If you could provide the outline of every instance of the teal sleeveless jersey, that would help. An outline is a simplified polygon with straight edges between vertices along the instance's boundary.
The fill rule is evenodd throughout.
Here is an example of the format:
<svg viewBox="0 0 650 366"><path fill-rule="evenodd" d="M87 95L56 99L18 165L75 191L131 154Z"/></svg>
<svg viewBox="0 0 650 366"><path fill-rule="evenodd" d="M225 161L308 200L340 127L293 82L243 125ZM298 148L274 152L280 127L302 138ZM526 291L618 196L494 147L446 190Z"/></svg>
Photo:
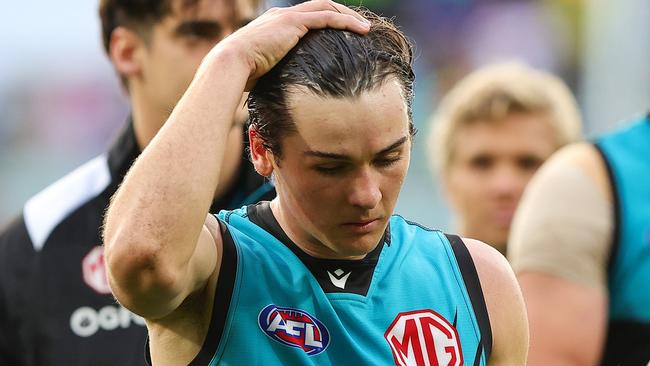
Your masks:
<svg viewBox="0 0 650 366"><path fill-rule="evenodd" d="M603 157L609 172L613 192L615 211L614 237L608 277L609 295L609 322L608 337L604 359L605 364L614 364L628 360L622 364L646 364L650 359L650 270L650 118L647 116L630 124L624 129L603 137L596 144Z"/></svg>
<svg viewBox="0 0 650 366"><path fill-rule="evenodd" d="M224 251L211 325L202 349L191 365L486 365L492 342L489 322L477 274L468 251L459 238L421 227L398 216L392 216L387 231L371 259L355 261L307 259L283 233L272 215L268 201L235 211L221 212L219 216L224 240Z"/></svg>

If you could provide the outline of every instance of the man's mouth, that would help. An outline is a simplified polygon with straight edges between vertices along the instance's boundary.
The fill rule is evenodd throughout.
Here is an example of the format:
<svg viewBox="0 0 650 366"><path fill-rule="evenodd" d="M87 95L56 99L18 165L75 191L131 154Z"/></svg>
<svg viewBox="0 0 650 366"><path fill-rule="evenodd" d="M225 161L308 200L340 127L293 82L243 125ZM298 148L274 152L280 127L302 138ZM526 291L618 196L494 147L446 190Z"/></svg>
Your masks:
<svg viewBox="0 0 650 366"><path fill-rule="evenodd" d="M357 230L370 230L374 228L374 226L378 224L380 220L378 219L366 219L362 220L354 221L344 223L343 226L351 228Z"/></svg>

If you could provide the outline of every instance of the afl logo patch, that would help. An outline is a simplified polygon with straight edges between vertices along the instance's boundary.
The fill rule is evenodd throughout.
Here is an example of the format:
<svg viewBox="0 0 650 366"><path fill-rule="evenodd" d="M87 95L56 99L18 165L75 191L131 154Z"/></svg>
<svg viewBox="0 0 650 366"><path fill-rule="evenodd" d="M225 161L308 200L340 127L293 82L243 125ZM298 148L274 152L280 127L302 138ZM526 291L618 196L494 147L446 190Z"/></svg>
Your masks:
<svg viewBox="0 0 650 366"><path fill-rule="evenodd" d="M463 364L463 359L460 342L456 329L443 317L433 310L423 310L399 313L385 333L385 338L391 348L396 366L428 366L432 365L449 366L458 366Z"/></svg>
<svg viewBox="0 0 650 366"><path fill-rule="evenodd" d="M302 349L309 356L314 356L324 351L328 346L330 339L329 333L325 325L313 316L306 312L299 309L279 307L273 304L270 304L263 308L258 317L258 323L262 331L268 336L274 340L288 346Z"/></svg>

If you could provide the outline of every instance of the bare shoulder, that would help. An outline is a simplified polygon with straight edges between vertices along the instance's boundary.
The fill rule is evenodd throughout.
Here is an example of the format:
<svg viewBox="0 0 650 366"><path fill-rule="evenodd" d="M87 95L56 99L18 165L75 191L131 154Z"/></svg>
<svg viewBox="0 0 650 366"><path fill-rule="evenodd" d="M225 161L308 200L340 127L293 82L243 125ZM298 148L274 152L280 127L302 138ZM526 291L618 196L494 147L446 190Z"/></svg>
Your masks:
<svg viewBox="0 0 650 366"><path fill-rule="evenodd" d="M560 160L582 165L587 165L594 162L599 158L597 150L592 143L584 142L577 142L565 146L559 149L549 161Z"/></svg>
<svg viewBox="0 0 650 366"><path fill-rule="evenodd" d="M484 292L489 292L494 285L496 290L502 286L512 282L512 285L518 287L512 270L506 258L497 250L489 245L478 240L467 238L462 238L465 244L472 257L478 274L480 278L482 287Z"/></svg>
<svg viewBox="0 0 650 366"><path fill-rule="evenodd" d="M465 243L472 257L479 277L489 316L493 339L492 354L489 361L490 365L521 365L525 363L528 347L528 324L525 307L520 288L511 267L503 255L489 245L477 240L464 238Z"/></svg>
<svg viewBox="0 0 650 366"><path fill-rule="evenodd" d="M591 180L595 182L601 192L607 197L611 196L609 179L605 163L597 148L593 144L585 142L581 142L565 146L552 156L543 166L541 170L550 172L559 171L566 167L579 169L588 176Z"/></svg>

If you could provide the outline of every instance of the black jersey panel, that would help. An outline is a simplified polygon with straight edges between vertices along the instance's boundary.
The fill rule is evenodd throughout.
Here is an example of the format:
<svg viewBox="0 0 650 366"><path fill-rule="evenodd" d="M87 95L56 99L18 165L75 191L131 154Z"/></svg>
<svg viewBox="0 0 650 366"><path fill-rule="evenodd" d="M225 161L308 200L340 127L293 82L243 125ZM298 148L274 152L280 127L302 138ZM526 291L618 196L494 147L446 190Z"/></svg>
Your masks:
<svg viewBox="0 0 650 366"><path fill-rule="evenodd" d="M486 360L490 357L492 345L492 335L489 317L478 274L468 249L460 237L453 235L446 235L451 245L457 260L467 290L474 310L481 334L481 339L478 347L482 346L485 352Z"/></svg>
<svg viewBox="0 0 650 366"><path fill-rule="evenodd" d="M227 225L218 219L221 232L223 247L223 251L221 264L215 296L210 325L202 347L199 353L188 366L207 366L215 354L223 337L235 283L238 263L237 252L233 238L228 229Z"/></svg>
<svg viewBox="0 0 650 366"><path fill-rule="evenodd" d="M650 324L644 324L636 322L612 321L608 325L605 350L601 363L604 366L612 366L619 365L624 366L647 365L650 360L650 347L649 343L650 337Z"/></svg>
<svg viewBox="0 0 650 366"><path fill-rule="evenodd" d="M30 357L25 352L20 334L25 332L20 320L28 316L27 307L28 301L22 286L31 275L30 269L35 253L27 232L22 215L12 220L0 235L0 365L26 365Z"/></svg>
<svg viewBox="0 0 650 366"><path fill-rule="evenodd" d="M608 262L608 272L611 272L616 259L616 257L620 248L621 226L622 219L621 216L621 206L620 199L617 192L618 192L617 185L614 175L613 168L601 146L597 143L593 145L600 156L606 168L608 178L610 183L613 211L613 220L614 218L612 237L610 238L611 242L610 252Z"/></svg>

